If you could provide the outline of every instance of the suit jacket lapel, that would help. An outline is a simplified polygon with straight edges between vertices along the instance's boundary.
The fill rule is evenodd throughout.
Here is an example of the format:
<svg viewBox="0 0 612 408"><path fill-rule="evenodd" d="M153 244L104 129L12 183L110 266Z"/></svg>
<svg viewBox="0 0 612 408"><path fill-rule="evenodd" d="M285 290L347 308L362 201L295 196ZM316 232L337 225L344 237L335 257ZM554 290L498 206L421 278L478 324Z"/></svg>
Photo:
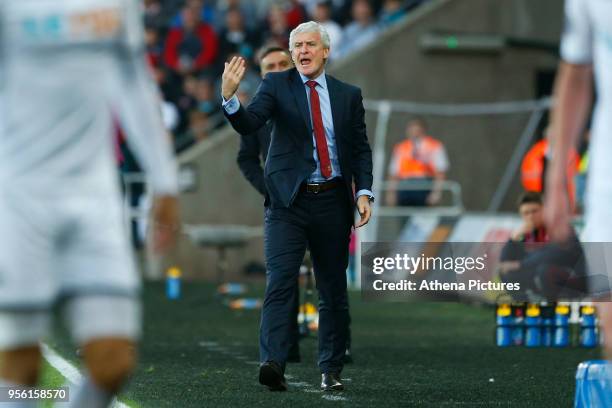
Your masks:
<svg viewBox="0 0 612 408"><path fill-rule="evenodd" d="M291 78L291 92L292 92L296 102L298 111L299 111L306 125L308 130L308 134L310 135L312 131L311 125L311 121L309 115L310 110L309 110L307 98L305 89L297 69L294 68L294 71L290 78Z"/></svg>

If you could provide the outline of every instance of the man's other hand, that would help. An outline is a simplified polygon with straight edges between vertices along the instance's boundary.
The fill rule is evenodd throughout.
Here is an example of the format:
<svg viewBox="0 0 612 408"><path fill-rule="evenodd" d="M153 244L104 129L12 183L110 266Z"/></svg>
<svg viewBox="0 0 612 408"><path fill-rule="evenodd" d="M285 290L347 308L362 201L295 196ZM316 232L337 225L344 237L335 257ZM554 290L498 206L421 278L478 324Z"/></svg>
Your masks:
<svg viewBox="0 0 612 408"><path fill-rule="evenodd" d="M233 57L230 62L226 62L222 76L222 84L221 89L223 98L228 101L236 92L245 73L246 67L244 59L240 57Z"/></svg>
<svg viewBox="0 0 612 408"><path fill-rule="evenodd" d="M151 230L153 242L153 248L156 253L162 253L168 251L175 243L180 229L179 210L178 200L176 196L163 195L155 197L153 204L152 213Z"/></svg>
<svg viewBox="0 0 612 408"><path fill-rule="evenodd" d="M370 204L369 197L365 195L361 195L357 200L357 207L360 217L360 221L355 225L356 229L366 224L367 224L371 216L371 208Z"/></svg>

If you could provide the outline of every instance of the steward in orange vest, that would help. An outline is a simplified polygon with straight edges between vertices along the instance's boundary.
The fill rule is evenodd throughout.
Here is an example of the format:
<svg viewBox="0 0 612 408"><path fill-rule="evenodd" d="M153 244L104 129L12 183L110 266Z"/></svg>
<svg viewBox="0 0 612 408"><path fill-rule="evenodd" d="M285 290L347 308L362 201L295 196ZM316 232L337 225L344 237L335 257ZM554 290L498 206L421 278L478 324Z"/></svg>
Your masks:
<svg viewBox="0 0 612 408"><path fill-rule="evenodd" d="M394 148L389 168L390 187L387 191L387 203L391 205L412 206L421 206L437 204L441 197L441 183L445 178L445 174L449 166L448 160L444 146L440 141L426 134L426 123L421 119L414 119L408 123L406 130L407 139L397 144Z"/></svg>

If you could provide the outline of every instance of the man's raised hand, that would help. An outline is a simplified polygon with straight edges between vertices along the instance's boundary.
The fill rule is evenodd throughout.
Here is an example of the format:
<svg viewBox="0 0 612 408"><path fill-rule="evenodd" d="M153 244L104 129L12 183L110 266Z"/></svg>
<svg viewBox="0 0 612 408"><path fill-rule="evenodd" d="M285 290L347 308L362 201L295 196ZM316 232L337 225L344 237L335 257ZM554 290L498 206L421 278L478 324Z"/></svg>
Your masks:
<svg viewBox="0 0 612 408"><path fill-rule="evenodd" d="M242 57L238 57L234 56L230 61L225 63L224 71L222 75L222 95L225 100L229 100L236 92L242 79L244 76L246 68L245 61Z"/></svg>

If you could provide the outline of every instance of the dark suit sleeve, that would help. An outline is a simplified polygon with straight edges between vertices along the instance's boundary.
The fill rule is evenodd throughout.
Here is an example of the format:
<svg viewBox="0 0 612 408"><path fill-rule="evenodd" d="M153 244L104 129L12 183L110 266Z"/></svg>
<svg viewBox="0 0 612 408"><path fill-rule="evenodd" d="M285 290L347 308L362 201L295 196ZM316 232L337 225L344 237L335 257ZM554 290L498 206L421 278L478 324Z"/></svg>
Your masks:
<svg viewBox="0 0 612 408"><path fill-rule="evenodd" d="M261 164L259 142L257 133L252 135L241 135L241 141L237 159L238 166L245 177L262 195L265 195L265 189L263 168Z"/></svg>
<svg viewBox="0 0 612 408"><path fill-rule="evenodd" d="M248 135L255 134L273 115L276 108L276 98L274 86L274 81L268 73L262 81L257 90L251 102L246 109L241 104L239 110L230 116L224 109L224 113L233 128L242 135Z"/></svg>
<svg viewBox="0 0 612 408"><path fill-rule="evenodd" d="M365 122L365 111L361 91L357 89L352 99L353 103L352 111L352 119L351 126L353 146L351 166L355 182L355 191L366 189L371 191L373 182L372 167L372 152L368 141Z"/></svg>

